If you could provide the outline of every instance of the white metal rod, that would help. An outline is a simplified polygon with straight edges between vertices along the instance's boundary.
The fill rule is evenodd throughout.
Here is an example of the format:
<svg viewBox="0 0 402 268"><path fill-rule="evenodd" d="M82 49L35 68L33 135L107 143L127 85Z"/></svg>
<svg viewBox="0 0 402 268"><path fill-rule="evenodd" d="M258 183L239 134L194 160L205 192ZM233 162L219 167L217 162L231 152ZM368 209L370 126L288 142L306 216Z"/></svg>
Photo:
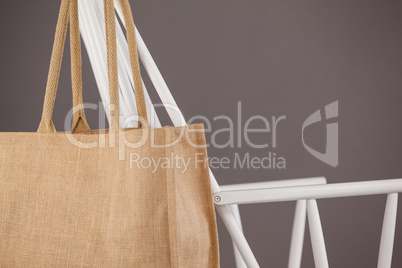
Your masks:
<svg viewBox="0 0 402 268"><path fill-rule="evenodd" d="M216 206L217 209L224 223L232 238L232 239L240 253L244 261L248 268L258 268L259 266L257 261L249 246L247 241L232 212L229 206Z"/></svg>
<svg viewBox="0 0 402 268"><path fill-rule="evenodd" d="M322 227L317 204L316 200L312 199L307 200L307 210L309 226L311 238L312 247L313 251L315 266L317 268L327 268L329 267L326 250Z"/></svg>
<svg viewBox="0 0 402 268"><path fill-rule="evenodd" d="M141 36L138 30L136 30L137 43L140 57L143 64L154 86L157 91L160 98L167 109L168 114L173 123L177 127L186 125L186 122L182 113L179 109L168 87L154 61ZM213 193L220 191L220 188L213 173L209 170L211 185Z"/></svg>
<svg viewBox="0 0 402 268"><path fill-rule="evenodd" d="M298 200L296 203L295 215L294 218L290 249L288 265L288 268L300 268L301 264L303 249L304 237L305 233L306 213L306 200Z"/></svg>
<svg viewBox="0 0 402 268"><path fill-rule="evenodd" d="M139 32L136 27L136 33L138 49L140 58L160 98L162 102L167 109L168 114L175 127L183 126L187 124L182 113L179 109L168 87L154 61ZM213 173L209 170L211 185L213 193L220 191L220 188Z"/></svg>
<svg viewBox="0 0 402 268"><path fill-rule="evenodd" d="M226 191L215 193L214 197L214 201L217 205L236 204L245 204L269 202L274 202L295 201L303 199L315 199L332 198L356 196L370 195L394 193L395 192L402 192L402 179L392 179L388 180L382 180L331 184L307 186L292 187L268 189L261 189Z"/></svg>
<svg viewBox="0 0 402 268"><path fill-rule="evenodd" d="M234 253L236 265L237 268L247 268L246 264L245 264L243 259L234 242L233 243ZM230 205L230 208L238 224L241 231L243 232L242 224L241 219L239 208L239 206L235 204L236 205Z"/></svg>
<svg viewBox="0 0 402 268"><path fill-rule="evenodd" d="M146 69L150 79L154 85L155 88L162 102L165 106L167 112L172 121L175 126L184 126L187 124L185 120L183 115L179 109L167 85L155 63L144 42L138 30L136 28L136 34L139 53L140 57L145 69Z"/></svg>
<svg viewBox="0 0 402 268"><path fill-rule="evenodd" d="M382 231L379 253L378 268L391 268L393 250L395 231L396 221L397 215L398 197L398 193L393 193L389 194L388 193L384 217Z"/></svg>
<svg viewBox="0 0 402 268"><path fill-rule="evenodd" d="M291 187L300 186L315 185L326 184L326 177L313 177L311 178L304 178L284 180L268 181L257 182L251 183L247 183L228 185L220 185L221 191L230 191L238 190L257 189L275 188L286 187Z"/></svg>

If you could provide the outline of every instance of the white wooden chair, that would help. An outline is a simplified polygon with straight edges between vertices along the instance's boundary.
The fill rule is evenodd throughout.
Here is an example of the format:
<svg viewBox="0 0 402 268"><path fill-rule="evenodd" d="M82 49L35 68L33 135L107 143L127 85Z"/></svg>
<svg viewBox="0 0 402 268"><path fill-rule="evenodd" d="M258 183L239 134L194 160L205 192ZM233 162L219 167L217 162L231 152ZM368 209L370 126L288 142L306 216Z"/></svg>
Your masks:
<svg viewBox="0 0 402 268"><path fill-rule="evenodd" d="M385 211L382 233L379 249L378 267L383 268L391 266L393 244L394 240L398 198L398 193L402 191L402 179L385 180L362 182L326 184L326 179L322 177L287 180L219 186L211 171L211 186L213 191L216 208L220 215L233 240L237 267L259 267L242 231L240 215L238 205L271 202L297 201L290 250L288 267L300 267L302 253L306 218L307 214L310 229L313 252L316 267L329 267L323 233L316 199L383 194L388 195ZM103 10L103 0L80 0L79 4L80 18L80 29L91 63L100 94L106 110L109 104ZM156 90L172 121L175 126L184 126L186 122L155 63L137 29L137 39L140 58ZM126 40L123 31L117 22L118 55L121 116L128 116L136 113L131 68ZM154 128L162 127L144 84L148 112L151 116L148 123ZM124 23L121 8L118 0L115 0L117 14Z"/></svg>

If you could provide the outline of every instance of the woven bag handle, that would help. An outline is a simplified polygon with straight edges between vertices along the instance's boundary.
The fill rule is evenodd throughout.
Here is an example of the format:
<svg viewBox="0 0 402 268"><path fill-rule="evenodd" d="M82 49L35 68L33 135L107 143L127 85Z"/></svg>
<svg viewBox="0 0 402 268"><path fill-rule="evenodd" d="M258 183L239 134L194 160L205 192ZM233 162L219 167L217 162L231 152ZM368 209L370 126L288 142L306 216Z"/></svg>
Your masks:
<svg viewBox="0 0 402 268"><path fill-rule="evenodd" d="M110 103L115 106L115 110L111 109L111 129L115 130L119 129L119 105L118 82L117 54L116 47L116 36L115 15L114 0L104 0L104 5L106 32L108 69L109 85ZM138 51L135 33L135 26L130 5L128 0L120 0L121 5L126 28L127 39L133 78L134 82L136 105L139 118L139 126L146 125L148 121L145 101L140 70Z"/></svg>
<svg viewBox="0 0 402 268"><path fill-rule="evenodd" d="M71 65L71 74L73 93L73 121L71 131L72 133L79 132L90 132L90 128L86 120L85 115L83 104L82 87L83 87L82 78L82 66L81 49L81 45L79 23L78 4L78 0L70 0L69 14L70 18L70 43Z"/></svg>
<svg viewBox="0 0 402 268"><path fill-rule="evenodd" d="M41 121L37 132L56 132L52 118L60 71L68 23L68 18L70 14L71 64L72 74L74 115L73 120L72 132L89 132L90 130L85 118L84 110L82 106L82 90L81 51L78 16L78 4L77 0L62 0L57 25L51 60ZM116 131L120 131L119 122L119 103L118 80L115 17L113 0L104 0L107 49L109 88L111 111L111 130ZM147 116L139 64L138 52L135 35L135 28L130 6L128 0L121 0L121 4L126 25L127 38L135 88L135 95L140 125L147 124Z"/></svg>
<svg viewBox="0 0 402 268"><path fill-rule="evenodd" d="M78 0L63 1L61 4L59 17L56 30L56 33L51 62L46 92L47 94L45 101L44 110L46 109L46 118L42 118L41 124L38 131L43 132L55 132L55 129L52 120L53 109L58 83L67 30L68 24L68 20L70 17L70 32L71 76L73 92L73 117L72 132L89 132L90 130L85 117L85 113L83 108L82 87L82 71L81 46L79 29L78 6Z"/></svg>

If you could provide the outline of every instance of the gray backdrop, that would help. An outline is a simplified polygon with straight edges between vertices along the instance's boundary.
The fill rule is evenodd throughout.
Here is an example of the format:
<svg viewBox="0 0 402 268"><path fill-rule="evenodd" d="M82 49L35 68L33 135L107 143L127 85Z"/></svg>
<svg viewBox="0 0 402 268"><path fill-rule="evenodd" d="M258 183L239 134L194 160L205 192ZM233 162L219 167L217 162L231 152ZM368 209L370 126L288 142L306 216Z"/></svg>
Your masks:
<svg viewBox="0 0 402 268"><path fill-rule="evenodd" d="M271 180L324 175L330 183L393 178L401 177L402 171L402 129L401 125L402 69L402 2L378 0L333 1L293 0L246 1L236 0L172 1L154 0L150 1L131 1L137 25L186 118L201 114L212 120L219 115L236 116L237 101L242 101L244 121L252 115L275 116L286 115L287 119L278 127L278 148L255 149L245 146L241 148L209 149L210 156L233 157L234 153L264 156L269 150L286 158L287 170L245 169L218 169L213 170L220 184ZM2 38L0 45L2 89L0 93L0 131L35 131L39 123L54 31L60 1L20 1L2 0L0 4L2 12L0 27ZM329 261L332 267L374 267L376 263L385 201L385 196L365 197L322 200L318 202L327 245ZM262 267L286 267L294 205L293 202L242 206L241 211L243 217L245 233ZM317 160L304 149L301 140L301 124L311 113L339 99L339 167L333 168ZM68 53L63 66L54 120L58 129L62 129L65 114L71 107L71 88ZM100 99L87 56L84 51L84 100L96 104ZM235 267L229 235L218 218L222 267ZM402 213L399 213L392 267L402 267ZM321 124L308 132L307 140L312 147L324 149L325 143L325 125ZM302 267L314 267L310 242L306 239ZM97 111L88 111L87 116L92 127L97 126ZM214 130L228 126L223 120L212 123ZM254 141L263 142L268 140L266 134L255 134ZM154 102L159 103L155 93L151 93ZM146 76L148 90L153 90Z"/></svg>

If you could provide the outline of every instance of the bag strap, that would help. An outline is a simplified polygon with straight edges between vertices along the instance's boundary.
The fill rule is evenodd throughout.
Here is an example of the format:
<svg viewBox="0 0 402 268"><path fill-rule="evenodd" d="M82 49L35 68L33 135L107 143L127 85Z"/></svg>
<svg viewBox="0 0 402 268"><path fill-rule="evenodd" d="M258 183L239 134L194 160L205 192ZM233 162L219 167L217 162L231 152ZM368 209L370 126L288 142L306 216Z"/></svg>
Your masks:
<svg viewBox="0 0 402 268"><path fill-rule="evenodd" d="M56 91L58 84L58 78L60 73L62 58L68 23L69 7L69 0L62 0L59 13L56 29L55 37L53 46L47 83L44 104L43 108L42 117L39 127L38 132L56 132L51 116L52 117Z"/></svg>
<svg viewBox="0 0 402 268"><path fill-rule="evenodd" d="M89 126L86 120L85 113L83 106L82 89L82 70L81 49L81 45L79 29L78 4L78 0L62 1L61 5L59 17L56 29L56 33L48 79L45 98L44 111L45 119L42 115L42 120L38 130L38 132L56 132L52 120L52 116L57 89L61 66L68 24L68 20L70 19L70 43L71 65L71 77L73 93L73 118L72 131L73 133L82 132L90 132Z"/></svg>
<svg viewBox="0 0 402 268"><path fill-rule="evenodd" d="M137 109L140 121L148 126L148 122L147 113L143 85L141 77L139 58L137 43L136 38L135 25L133 17L131 8L128 0L120 0L121 5L126 28L127 38L128 45L133 78L134 82L135 96Z"/></svg>
<svg viewBox="0 0 402 268"><path fill-rule="evenodd" d="M71 74L73 93L73 121L71 131L72 133L81 132L90 132L90 128L86 120L84 107L83 106L83 102L82 89L83 85L82 80L82 66L81 49L81 45L79 23L78 4L78 0L70 0L69 15L70 13L70 43L71 65Z"/></svg>
<svg viewBox="0 0 402 268"><path fill-rule="evenodd" d="M119 105L118 82L117 54L116 45L116 34L115 15L114 0L104 0L104 6L106 31L107 55L108 69L109 85L110 103L115 107L111 107L111 130L119 130ZM135 33L135 26L130 5L128 0L120 0L121 5L126 28L127 40L134 83L135 95L138 117L139 115L139 128L144 125L148 126L148 121L145 101L140 69L138 50Z"/></svg>
<svg viewBox="0 0 402 268"><path fill-rule="evenodd" d="M119 122L118 118L119 114L119 103L118 80L117 60L116 37L116 32L114 16L114 0L104 0L104 10L105 24L106 38L107 56L108 78L109 85L110 105L110 117L111 129L119 129ZM110 19L111 16L114 19Z"/></svg>
<svg viewBox="0 0 402 268"><path fill-rule="evenodd" d="M62 0L57 25L51 60L41 121L37 132L56 132L52 119L56 94L57 90L68 23L68 17L70 16L71 65L72 79L74 112L72 132L86 132L90 131L89 127L86 121L84 110L82 106L82 75L81 64L82 66L78 14L78 4L77 0ZM119 122L119 102L118 79L116 37L116 30L114 6L114 0L104 0L107 48L108 70L111 118L111 130L116 131L120 131ZM144 124L147 125L147 116L138 56L138 52L135 35L135 28L130 6L128 0L121 0L121 5L123 10L127 33L127 38L135 88L135 95L139 119L140 127Z"/></svg>

